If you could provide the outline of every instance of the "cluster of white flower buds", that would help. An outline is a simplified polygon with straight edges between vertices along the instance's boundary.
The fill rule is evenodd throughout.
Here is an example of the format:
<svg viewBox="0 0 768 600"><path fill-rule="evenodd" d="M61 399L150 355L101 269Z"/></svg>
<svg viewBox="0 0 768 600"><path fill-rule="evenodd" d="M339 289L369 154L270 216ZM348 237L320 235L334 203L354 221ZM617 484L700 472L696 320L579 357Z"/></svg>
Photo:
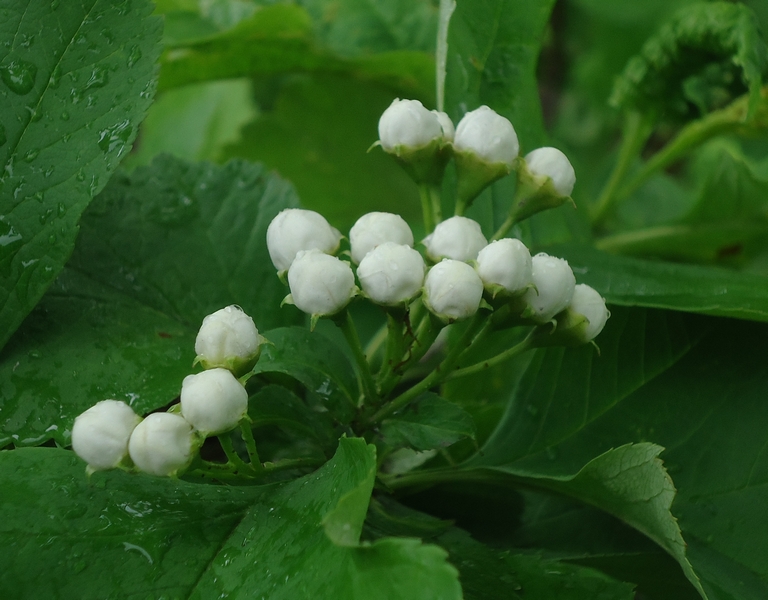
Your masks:
<svg viewBox="0 0 768 600"><path fill-rule="evenodd" d="M101 401L77 417L72 430L72 446L77 455L87 462L89 472L117 468L132 469L158 476L174 476L185 470L191 463L205 438L233 430L247 416L248 393L237 377L252 369L258 359L264 339L259 333L251 318L236 306L229 306L206 316L195 341L196 361L206 370L184 377L179 402L166 412L153 413L142 419L124 402L112 399Z"/></svg>
<svg viewBox="0 0 768 600"><path fill-rule="evenodd" d="M296 257L288 267L289 301L314 318L338 314L362 290L362 295L376 304L388 307L405 306L421 294L424 305L444 323L469 318L478 311L485 297L496 306L512 301L519 316L534 324L548 323L565 310L578 311L584 306L583 293L575 294L577 288L574 275L566 261L542 253L532 257L524 244L516 239L505 238L488 243L477 222L462 216L454 216L440 223L422 242L431 268L413 245L413 235L407 223L398 215L380 212L364 214L351 229L349 237L352 262L357 264L358 289L351 265L313 245L301 248L296 247L297 235L292 235L292 222L302 232L306 222L317 222L323 232L332 229L320 214L301 209L286 209L273 220L267 239L271 256L286 256L289 247ZM600 332L608 316L604 301L590 287L578 286L592 292L601 308L584 309L582 321L587 320L589 327L571 328L572 341L582 343L590 341ZM315 240L321 236L304 235L302 239ZM274 260L277 270L285 266ZM279 235L273 230L273 225L280 228Z"/></svg>
<svg viewBox="0 0 768 600"><path fill-rule="evenodd" d="M487 185L517 170L521 198L512 208L521 219L541 210L558 206L570 198L575 182L574 170L567 158L560 150L550 147L539 148L519 158L520 146L517 134L511 122L487 106L482 106L465 114L455 128L447 113L427 110L418 100L396 100L383 113L379 122L379 145L398 160L418 183L432 182L442 176L442 171L451 155L455 158L458 180L457 185L460 204L465 208Z"/></svg>

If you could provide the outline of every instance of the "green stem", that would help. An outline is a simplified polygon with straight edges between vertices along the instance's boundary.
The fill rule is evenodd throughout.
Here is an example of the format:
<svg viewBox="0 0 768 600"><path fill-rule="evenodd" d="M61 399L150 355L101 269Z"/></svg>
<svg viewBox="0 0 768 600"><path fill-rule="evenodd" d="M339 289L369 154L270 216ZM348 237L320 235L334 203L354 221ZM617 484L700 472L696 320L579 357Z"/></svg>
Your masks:
<svg viewBox="0 0 768 600"><path fill-rule="evenodd" d="M426 184L419 184L419 191L422 209L422 213L425 231L428 234L434 230L435 224L433 213L432 201L430 191L430 186Z"/></svg>
<svg viewBox="0 0 768 600"><path fill-rule="evenodd" d="M387 341L388 333L388 329L386 324L383 324L373 337L369 341L364 350L364 353L368 361L371 361L385 341Z"/></svg>
<svg viewBox="0 0 768 600"><path fill-rule="evenodd" d="M457 343L448 353L444 359L430 374L418 383L384 406L369 419L369 423L375 423L404 407L417 397L445 380L448 375L454 367L460 356L471 342L478 330L484 323L487 317L484 311L478 311L470 321L466 329Z"/></svg>
<svg viewBox="0 0 768 600"><path fill-rule="evenodd" d="M377 378L379 389L382 389L382 384L389 379L392 375L395 364L400 362L403 358L405 349L404 328L403 319L407 313L398 312L387 310L387 350L384 362Z"/></svg>
<svg viewBox="0 0 768 600"><path fill-rule="evenodd" d="M273 473L286 470L307 467L318 467L326 463L326 459L302 458L297 458L295 459L286 459L276 462L270 462L264 463L264 473Z"/></svg>
<svg viewBox="0 0 768 600"><path fill-rule="evenodd" d="M378 396L372 374L364 352L356 329L350 313L345 309L343 314L336 321L341 329L346 340L352 351L353 355L361 376L364 396L371 402L378 402Z"/></svg>
<svg viewBox="0 0 768 600"><path fill-rule="evenodd" d="M533 330L523 341L501 353L491 358L476 364L463 368L452 371L446 378L446 381L474 374L485 370L502 363L527 350L533 347L532 340Z"/></svg>
<svg viewBox="0 0 768 600"><path fill-rule="evenodd" d="M251 465L251 467L256 471L264 470L260 460L255 441L250 421L246 418L240 421L240 425L241 433L247 449Z"/></svg>
<svg viewBox="0 0 768 600"><path fill-rule="evenodd" d="M624 125L621 145L619 149L617 162L610 176L603 189L593 210L592 219L593 226L598 227L612 213L619 198L617 192L620 185L634 161L639 155L651 132L651 120L647 117L643 117L639 112L632 112L627 115Z"/></svg>
<svg viewBox="0 0 768 600"><path fill-rule="evenodd" d="M507 218L493 235L490 241L496 241L503 238L515 224L517 222L514 214L510 214Z"/></svg>
<svg viewBox="0 0 768 600"><path fill-rule="evenodd" d="M236 469L242 469L250 470L254 467L243 461L234 449L231 438L228 433L217 436L217 437L224 452L228 460L228 464L233 466Z"/></svg>
<svg viewBox="0 0 768 600"><path fill-rule="evenodd" d="M429 186L428 191L429 192L432 214L435 225L439 224L442 220L442 204L440 188L436 186Z"/></svg>

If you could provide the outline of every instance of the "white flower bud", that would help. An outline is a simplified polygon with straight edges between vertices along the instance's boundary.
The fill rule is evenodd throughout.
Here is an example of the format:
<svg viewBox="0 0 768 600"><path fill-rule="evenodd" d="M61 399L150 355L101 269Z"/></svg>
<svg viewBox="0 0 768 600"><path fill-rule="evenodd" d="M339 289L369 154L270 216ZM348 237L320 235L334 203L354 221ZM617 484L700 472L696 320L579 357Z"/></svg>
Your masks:
<svg viewBox="0 0 768 600"><path fill-rule="evenodd" d="M575 277L567 262L563 259L550 256L544 253L538 253L532 260L533 288L528 289L524 294L523 299L533 311L532 319L537 322L544 323L550 320L557 314L566 308L570 302L575 288Z"/></svg>
<svg viewBox="0 0 768 600"><path fill-rule="evenodd" d="M531 151L525 158L526 163L530 172L534 175L551 179L556 192L562 196L570 196L576 181L575 172L570 162L563 152L554 147L544 147Z"/></svg>
<svg viewBox="0 0 768 600"><path fill-rule="evenodd" d="M532 259L528 249L519 239L504 238L491 243L480 251L477 258L477 270L486 288L495 296L500 290L509 295L518 294L526 290L533 282L532 267Z"/></svg>
<svg viewBox="0 0 768 600"><path fill-rule="evenodd" d="M181 414L194 428L207 436L220 434L233 429L247 413L248 405L248 395L244 387L228 369L215 368L188 376L183 380L180 398Z"/></svg>
<svg viewBox="0 0 768 600"><path fill-rule="evenodd" d="M428 309L437 316L449 320L458 320L470 317L476 313L482 300L483 284L479 276L471 266L461 261L445 259L430 269L425 280L423 300Z"/></svg>
<svg viewBox="0 0 768 600"><path fill-rule="evenodd" d="M478 223L468 218L461 216L454 216L438 224L433 232L423 240L428 257L435 262L445 258L461 261L467 261L476 259L480 250L485 247L488 243Z"/></svg>
<svg viewBox="0 0 768 600"><path fill-rule="evenodd" d="M89 471L104 470L116 467L128 453L128 441L135 427L140 423L141 419L128 405L121 401L115 400L102 400L75 418L72 430L72 444L74 452L81 458L87 462Z"/></svg>
<svg viewBox="0 0 768 600"><path fill-rule="evenodd" d="M271 222L267 230L267 245L271 260L278 271L284 271L288 269L298 252L314 249L330 254L335 253L338 249L342 235L339 231L331 226L323 216L316 212L308 210L294 208L281 211Z"/></svg>
<svg viewBox="0 0 768 600"><path fill-rule="evenodd" d="M456 128L453 144L455 152L466 152L473 153L487 163L502 163L511 168L519 152L519 142L514 128L508 119L498 114L487 106L481 106L476 110L466 113Z"/></svg>
<svg viewBox="0 0 768 600"><path fill-rule="evenodd" d="M581 343L587 343L595 338L603 329L609 317L609 312L606 306L605 301L596 290L585 284L577 284L575 289L568 309L574 313L584 316L587 320L583 327L576 329L575 333L578 337Z"/></svg>
<svg viewBox="0 0 768 600"><path fill-rule="evenodd" d="M442 138L443 131L437 116L424 107L420 101L395 99L381 116L378 124L379 140L383 149L388 152L397 154L399 146L412 149L425 147L435 140Z"/></svg>
<svg viewBox="0 0 768 600"><path fill-rule="evenodd" d="M193 457L194 436L192 427L181 415L170 413L154 413L147 416L134 430L130 438L129 447L130 456L137 468L146 473L162 476L171 476L189 465Z"/></svg>
<svg viewBox="0 0 768 600"><path fill-rule="evenodd" d="M393 213L381 212L372 212L364 215L358 219L351 229L349 234L352 260L355 264L359 264L368 252L377 246L385 242L392 242L413 247L414 239L410 228L402 217Z"/></svg>
<svg viewBox="0 0 768 600"><path fill-rule="evenodd" d="M426 267L423 259L419 252L408 246L387 242L378 246L366 255L361 262L357 270L357 274L363 289L367 296L375 303L388 306L392 306L404 303L416 296L422 288Z"/></svg>
<svg viewBox="0 0 768 600"><path fill-rule="evenodd" d="M231 305L206 316L198 333L195 341L196 361L201 363L205 369L217 367L222 367L239 374L252 368L259 356L261 347L264 339L259 333L251 317L246 314L237 306Z"/></svg>
<svg viewBox="0 0 768 600"><path fill-rule="evenodd" d="M349 265L339 259L316 250L299 253L288 271L288 280L293 303L302 311L313 316L327 316L335 314L342 310L356 293L354 275Z"/></svg>
<svg viewBox="0 0 768 600"><path fill-rule="evenodd" d="M454 138L455 132L455 128L453 123L447 113L435 110L431 111L436 115L442 129L443 135L443 139L448 142L452 142Z"/></svg>

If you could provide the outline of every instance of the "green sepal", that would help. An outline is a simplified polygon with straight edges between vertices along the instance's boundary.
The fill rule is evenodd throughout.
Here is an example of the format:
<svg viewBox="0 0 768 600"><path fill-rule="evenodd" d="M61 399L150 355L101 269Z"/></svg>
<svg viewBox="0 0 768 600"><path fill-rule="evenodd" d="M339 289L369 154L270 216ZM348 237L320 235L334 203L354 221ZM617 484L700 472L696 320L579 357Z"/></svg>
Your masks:
<svg viewBox="0 0 768 600"><path fill-rule="evenodd" d="M560 195L555 188L552 180L549 176L535 175L530 171L525 160L520 159L518 164L517 171L517 186L514 198L509 212L510 218L514 223L518 223L542 211L558 207L568 202L576 209L576 205L571 197Z"/></svg>
<svg viewBox="0 0 768 600"><path fill-rule="evenodd" d="M441 184L445 168L453 153L451 144L446 142L441 138L437 138L425 146L416 148L401 145L395 147L393 151L385 151L394 158L417 184L427 184L439 186Z"/></svg>
<svg viewBox="0 0 768 600"><path fill-rule="evenodd" d="M460 152L454 151L457 175L457 207L456 214L462 214L465 209L469 207L476 197L488 186L492 183L516 170L521 159L517 157L511 166L503 162L489 163L471 151Z"/></svg>

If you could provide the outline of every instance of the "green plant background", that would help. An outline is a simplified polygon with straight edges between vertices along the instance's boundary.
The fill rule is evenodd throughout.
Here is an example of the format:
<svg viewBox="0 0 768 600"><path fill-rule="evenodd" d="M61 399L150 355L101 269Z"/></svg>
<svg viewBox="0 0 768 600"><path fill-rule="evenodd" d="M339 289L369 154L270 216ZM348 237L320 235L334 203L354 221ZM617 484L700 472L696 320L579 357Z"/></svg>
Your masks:
<svg viewBox="0 0 768 600"><path fill-rule="evenodd" d="M589 213L616 163L623 113L607 103L626 62L687 0L637 2L458 0L448 34L446 109L453 118L486 103L515 123L524 152L546 143L564 149L576 168L575 209L567 205L535 216L512 231L532 248L568 258L579 281L593 285L608 301L613 314L595 348L538 350L512 365L448 384L418 412L384 421L382 434L394 445L426 449L451 445L431 462L432 475L407 474L388 490L377 474L377 448L337 426L350 418L357 382L353 363L332 325L309 334L297 309L279 306L286 289L273 272L264 243L266 226L281 209L300 205L319 211L343 232L371 209L401 213L419 232L417 186L374 143L378 117L396 96L436 105L434 48L440 7L428 0L312 0L277 2L251 0L78 2L0 0L0 427L0 596L11 598L211 598L511 598L542 599L756 600L768 597L768 366L768 149L764 121L737 122L649 177L620 203L602 228L591 226ZM296 451L326 464L257 486L221 486L109 472L86 478L83 463L68 449L73 418L103 397L123 399L142 414L171 404L191 367L195 334L204 315L232 302L244 307L271 342L257 368L266 385L251 395L249 412L267 456ZM502 180L482 194L470 211L489 236L504 219L515 182ZM633 158L631 174L687 124L660 120L642 155ZM358 306L353 313L364 338L372 336L382 316ZM499 333L477 352L478 361L510 345L515 334ZM768 8L754 0L755 22L768 30ZM447 207L453 180L449 171L444 192ZM685 92L701 100L695 80ZM439 470L447 458L458 467Z"/></svg>

